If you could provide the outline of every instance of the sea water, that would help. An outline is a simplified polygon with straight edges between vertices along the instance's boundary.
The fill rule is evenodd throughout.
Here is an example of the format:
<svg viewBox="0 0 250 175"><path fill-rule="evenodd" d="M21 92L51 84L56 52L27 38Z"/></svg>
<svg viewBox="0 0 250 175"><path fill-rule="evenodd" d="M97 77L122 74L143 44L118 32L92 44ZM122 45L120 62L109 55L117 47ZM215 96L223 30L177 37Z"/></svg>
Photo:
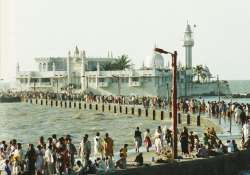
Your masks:
<svg viewBox="0 0 250 175"><path fill-rule="evenodd" d="M34 105L27 103L0 103L0 140L4 140L8 141L15 138L19 142L25 144L32 143L37 144L39 137L42 136L46 139L53 134L57 134L59 138L68 134L72 135L73 142L77 144L79 143L84 135L88 133L90 141L93 141L96 132L100 132L101 136L104 136L107 131L114 140L115 151L119 150L123 144L128 143L132 149L133 143L133 138L135 129L138 125L143 133L148 128L150 128L152 133L160 125L166 125L170 126L171 121L154 121L150 118L141 117L118 114L103 113L95 111L74 109L65 109L46 106Z"/></svg>

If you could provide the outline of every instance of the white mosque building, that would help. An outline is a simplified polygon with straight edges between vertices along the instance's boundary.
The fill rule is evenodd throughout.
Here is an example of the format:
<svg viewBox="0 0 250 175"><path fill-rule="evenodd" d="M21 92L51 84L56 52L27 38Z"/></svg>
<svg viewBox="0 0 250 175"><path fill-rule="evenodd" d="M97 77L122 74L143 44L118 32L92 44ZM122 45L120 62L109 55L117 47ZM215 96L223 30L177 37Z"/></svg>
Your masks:
<svg viewBox="0 0 250 175"><path fill-rule="evenodd" d="M166 63L165 65L163 56L159 53L152 51L152 55L144 60L143 67L139 69L129 68L129 69L113 71L109 70L103 70L103 66L108 63L115 61L119 57L114 57L111 52L105 57L87 57L85 50L79 51L77 45L73 53L69 51L67 57L34 58L37 64L37 71L20 71L19 65L17 65L17 72L16 79L19 85L19 90L45 91L54 92L59 92L63 90L78 92L83 92L101 95L118 95L157 96L169 97L171 90L171 80L172 74L171 69ZM192 53L192 48L194 45L192 34L191 25L187 24L184 36L185 60L185 67L179 67L177 76L178 96L199 95L203 94L216 93L218 88L218 83L209 81L206 83L194 83L193 80ZM225 94L230 93L230 90L226 82L219 82L221 92Z"/></svg>

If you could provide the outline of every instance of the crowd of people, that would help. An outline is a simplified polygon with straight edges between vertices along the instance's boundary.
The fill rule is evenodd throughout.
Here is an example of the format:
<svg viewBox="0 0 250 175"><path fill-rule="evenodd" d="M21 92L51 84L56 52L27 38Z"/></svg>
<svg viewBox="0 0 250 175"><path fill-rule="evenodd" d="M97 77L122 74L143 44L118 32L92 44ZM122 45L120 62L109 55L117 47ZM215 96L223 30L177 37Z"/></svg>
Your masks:
<svg viewBox="0 0 250 175"><path fill-rule="evenodd" d="M171 108L171 99L166 97L157 97L137 96L131 95L133 96L124 96L102 95L94 95L90 93L88 94L80 93L76 93L65 91L57 93L53 92L33 91L25 91L13 92L9 91L6 95L14 96L18 96L22 98L35 98L48 99L67 100L80 101L84 101L88 103L111 103L125 105L141 105L146 108L163 109L167 110ZM217 101L209 101L206 103L203 99L187 98L178 98L178 110L184 113L204 113L206 112L210 115L217 116L228 116L233 113L235 114L235 118L237 122L243 124L244 116L239 116L242 115L248 116L250 111L250 104L240 104L236 102L232 103L233 102L227 103L223 100Z"/></svg>
<svg viewBox="0 0 250 175"><path fill-rule="evenodd" d="M105 172L114 168L112 164L113 150L113 141L106 132L103 142L99 142L100 136L98 132L94 141L94 153L96 157L95 162L92 162L90 158L92 148L87 133L83 138L79 145L79 150L77 150L76 145L72 143L72 139L70 135L64 137L56 138L58 137L54 134L45 141L43 135L39 140L36 146L33 144L29 144L27 150L25 151L22 144L18 143L16 139L11 140L8 144L6 141L2 141L0 145L1 174L12 175L18 175L22 174L33 175L37 175L74 174L81 175L89 173L95 174L97 172L101 171L105 171ZM80 158L77 161L76 157Z"/></svg>
<svg viewBox="0 0 250 175"><path fill-rule="evenodd" d="M92 174L100 174L110 172L116 169L127 169L128 144L124 144L119 151L119 158L115 160L114 155L114 142L107 132L102 136L98 131L91 142L87 133L83 136L81 142L77 145L72 142L72 137L68 135L59 138L54 134L46 140L41 136L36 144L29 144L27 150L24 150L23 145L15 139L8 142L2 141L0 145L0 151L1 173L8 175L20 175L24 174L37 175L50 175L61 174L68 175L73 174L77 175ZM200 157L204 158L238 151L239 148L235 140L229 140L224 143L218 138L214 128L208 128L204 134L202 139L198 135L184 127L182 131L178 133L182 153L178 158ZM142 147L144 146L146 152L154 150L157 157L163 157L170 160L172 157L173 135L172 130L164 126L165 127L158 126L152 134L148 128L143 134L138 126L134 133L134 142L136 157L134 161L134 166L141 166L144 164ZM243 138L241 148L250 149L250 120L243 125Z"/></svg>

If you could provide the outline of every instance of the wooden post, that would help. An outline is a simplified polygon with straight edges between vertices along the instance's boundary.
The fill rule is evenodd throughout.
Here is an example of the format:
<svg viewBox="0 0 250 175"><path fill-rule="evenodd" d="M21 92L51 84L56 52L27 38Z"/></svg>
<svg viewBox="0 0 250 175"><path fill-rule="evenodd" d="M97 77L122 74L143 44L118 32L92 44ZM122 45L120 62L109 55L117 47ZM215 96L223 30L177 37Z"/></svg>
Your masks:
<svg viewBox="0 0 250 175"><path fill-rule="evenodd" d="M105 108L104 104L102 104L102 112L104 112Z"/></svg>
<svg viewBox="0 0 250 175"><path fill-rule="evenodd" d="M156 114L155 110L153 110L153 120L155 120L155 114Z"/></svg>
<svg viewBox="0 0 250 175"><path fill-rule="evenodd" d="M187 125L190 125L191 121L191 117L190 114L187 114Z"/></svg>
<svg viewBox="0 0 250 175"><path fill-rule="evenodd" d="M199 114L197 117L197 126L200 126L201 125L200 116Z"/></svg>
<svg viewBox="0 0 250 175"><path fill-rule="evenodd" d="M138 116L141 116L141 110L142 109L138 108Z"/></svg>
<svg viewBox="0 0 250 175"><path fill-rule="evenodd" d="M164 120L164 111L161 111L161 120Z"/></svg>
<svg viewBox="0 0 250 175"><path fill-rule="evenodd" d="M181 124L181 113L178 113L178 124Z"/></svg>

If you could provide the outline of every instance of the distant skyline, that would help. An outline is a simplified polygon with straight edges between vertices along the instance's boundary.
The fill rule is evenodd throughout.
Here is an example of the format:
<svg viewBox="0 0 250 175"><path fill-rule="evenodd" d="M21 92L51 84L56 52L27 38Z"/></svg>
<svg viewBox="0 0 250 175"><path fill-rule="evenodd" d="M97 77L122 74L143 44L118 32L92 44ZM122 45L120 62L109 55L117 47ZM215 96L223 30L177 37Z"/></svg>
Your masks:
<svg viewBox="0 0 250 175"><path fill-rule="evenodd" d="M132 61L138 67L142 65L144 59L151 54L155 43L160 47L169 51L178 50L178 60L184 64L185 57L182 43L185 27L188 19L190 24L198 26L194 30L193 65L202 64L206 64L214 75L218 74L220 79L233 80L237 79L242 80L250 80L250 71L249 67L250 59L249 45L250 39L250 1L246 0L237 1L233 0L229 1L223 0L218 1L214 0L207 1L197 0L182 1L180 0L173 1L169 0L107 0L103 1L93 0L26 0L22 1L18 0L0 0L1 19L0 32L0 54L2 66L0 67L0 71L8 78L14 77L16 69L16 62L20 63L21 70L29 70L36 69L33 61L34 57L67 56L68 50L73 50L77 44L79 49L85 50L87 56L107 56L109 50L116 56L127 54ZM168 56L165 56L166 62L171 60Z"/></svg>

